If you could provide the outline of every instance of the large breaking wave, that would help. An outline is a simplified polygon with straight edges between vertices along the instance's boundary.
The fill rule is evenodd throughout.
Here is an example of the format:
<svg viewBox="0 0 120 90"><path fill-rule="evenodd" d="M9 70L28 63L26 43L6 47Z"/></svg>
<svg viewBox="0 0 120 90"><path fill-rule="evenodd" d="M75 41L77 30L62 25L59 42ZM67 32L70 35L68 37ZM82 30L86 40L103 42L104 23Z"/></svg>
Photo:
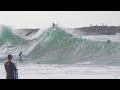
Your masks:
<svg viewBox="0 0 120 90"><path fill-rule="evenodd" d="M24 59L25 59L24 62L36 62L54 64L54 63L61 64L69 64L78 63L89 62L92 64L103 64L108 65L106 64L113 65L120 65L120 46L119 42L114 42L106 43L106 41L93 41L77 37L72 34L71 34L60 28L49 28L46 30L41 34L40 34L38 38L35 38L31 40L26 39L17 35L8 27L5 26L1 28L0 33L0 58L1 60L6 58L6 57L10 52L14 57L14 59L20 58L18 56L21 50L24 54L23 60Z"/></svg>

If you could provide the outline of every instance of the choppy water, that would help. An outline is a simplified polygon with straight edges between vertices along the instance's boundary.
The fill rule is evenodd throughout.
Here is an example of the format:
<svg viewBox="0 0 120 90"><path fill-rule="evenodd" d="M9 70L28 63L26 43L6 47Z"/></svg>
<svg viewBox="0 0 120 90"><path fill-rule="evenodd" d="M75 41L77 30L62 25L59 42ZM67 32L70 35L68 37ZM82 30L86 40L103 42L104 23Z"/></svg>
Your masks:
<svg viewBox="0 0 120 90"><path fill-rule="evenodd" d="M108 37L113 37L111 36L99 36L101 37L97 38L97 41L91 40L90 41L88 37L79 38L73 34L72 33L68 33L67 31L60 28L49 28L45 30L40 34L39 35L39 30L37 34L36 33L37 37L32 39L24 38L21 36L14 33L15 30L12 30L8 27L5 26L1 28L0 33L0 59L4 60L6 58L7 54L11 53L14 57L14 59L18 59L19 58L18 55L20 52L21 50L24 54L24 61L29 62L34 62L39 61L40 63L55 64L71 64L76 63L89 62L93 64L102 64L107 65L105 64L114 65L120 65L120 46L119 39L115 39L115 37L112 38L114 39L119 41L117 42L112 41L109 43L107 43L106 40L101 41L101 38L104 37L103 39L107 38ZM92 39L96 39L94 38L92 37Z"/></svg>
<svg viewBox="0 0 120 90"><path fill-rule="evenodd" d="M20 78L119 78L120 72L119 73L120 57L120 49L119 36L117 35L110 35L106 36L101 35L97 36L83 36L79 37L74 34L75 33L70 33L67 31L59 27L57 28L49 28L45 30L41 31L39 31L31 37L24 37L10 28L3 25L0 29L0 60L1 66L0 64L1 69L0 71L4 73L0 76L1 78L5 77L5 74L3 64L6 60L8 54L12 54L13 56L14 61L18 63L19 73ZM24 61L21 63L18 62L19 58L18 54L22 51L24 55L23 58ZM110 43L105 42L109 39L110 41L111 39ZM41 64L37 64L38 61Z"/></svg>

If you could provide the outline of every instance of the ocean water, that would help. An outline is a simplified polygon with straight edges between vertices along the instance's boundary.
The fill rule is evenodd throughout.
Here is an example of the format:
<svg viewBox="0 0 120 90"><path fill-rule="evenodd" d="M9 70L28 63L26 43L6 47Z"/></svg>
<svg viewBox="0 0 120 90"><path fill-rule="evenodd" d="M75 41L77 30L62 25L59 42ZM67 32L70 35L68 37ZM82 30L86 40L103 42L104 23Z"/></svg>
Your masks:
<svg viewBox="0 0 120 90"><path fill-rule="evenodd" d="M17 63L17 66L19 70L19 78L22 79L42 79L40 78L47 79L49 78L56 79L62 78L65 79L71 78L76 79L84 79L88 78L92 79L97 78L113 78L118 79L120 75L120 70L119 72L120 66L120 42L119 44L120 39L119 35L108 35L88 36L83 36L79 37L73 33L63 29L64 28L56 27L58 28L53 28L51 27L44 30L39 31L35 34L32 36L24 37L26 36L20 35L14 30L6 26L1 26L0 31L0 73L1 71L0 78L4 79L6 73L4 69L4 63L6 62L8 53L13 55L13 62ZM23 53L23 62L19 62L19 58L18 54L22 51ZM110 41L110 43L107 43L108 38Z"/></svg>

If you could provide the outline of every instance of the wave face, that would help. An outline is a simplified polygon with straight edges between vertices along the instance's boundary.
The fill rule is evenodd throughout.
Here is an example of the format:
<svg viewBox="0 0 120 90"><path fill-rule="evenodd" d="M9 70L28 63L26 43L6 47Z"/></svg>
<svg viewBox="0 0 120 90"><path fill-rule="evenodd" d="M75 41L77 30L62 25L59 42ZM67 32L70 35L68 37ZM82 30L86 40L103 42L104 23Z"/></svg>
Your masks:
<svg viewBox="0 0 120 90"><path fill-rule="evenodd" d="M26 53L27 53L29 49L28 46L31 42L30 40L27 40L21 37L16 35L11 28L4 26L2 26L0 30L0 59L4 59L8 54L13 54L15 57L19 52L24 51Z"/></svg>
<svg viewBox="0 0 120 90"><path fill-rule="evenodd" d="M25 58L25 60L23 61L30 62L37 62L51 64L66 64L81 63L88 62L89 64L116 65L120 65L120 46L119 42L113 42L107 43L104 41L91 41L86 39L80 38L78 38L71 34L60 28L50 28L46 30L41 34L40 34L38 38L32 40L28 40L17 35L8 27L5 27L5 26L1 28L0 35L0 58L3 59L7 56L8 53L12 53L14 57L19 58L18 55L21 52L19 51L23 51L24 56L23 59ZM10 50L11 50L11 52L7 52Z"/></svg>

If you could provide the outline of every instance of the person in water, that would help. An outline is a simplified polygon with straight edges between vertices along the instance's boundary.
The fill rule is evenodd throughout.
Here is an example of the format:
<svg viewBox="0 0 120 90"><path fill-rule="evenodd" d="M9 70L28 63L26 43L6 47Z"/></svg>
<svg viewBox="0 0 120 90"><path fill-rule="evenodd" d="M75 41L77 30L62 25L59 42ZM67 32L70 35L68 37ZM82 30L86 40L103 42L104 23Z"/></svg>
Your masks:
<svg viewBox="0 0 120 90"><path fill-rule="evenodd" d="M107 40L106 45L105 46L109 45L110 41L111 40Z"/></svg>
<svg viewBox="0 0 120 90"><path fill-rule="evenodd" d="M107 43L110 43L110 40L108 40Z"/></svg>
<svg viewBox="0 0 120 90"><path fill-rule="evenodd" d="M22 55L23 57L22 50L19 55L20 56L20 60L22 60Z"/></svg>
<svg viewBox="0 0 120 90"><path fill-rule="evenodd" d="M53 22L53 28L55 28L55 24Z"/></svg>
<svg viewBox="0 0 120 90"><path fill-rule="evenodd" d="M8 56L8 60L4 65L6 73L6 79L15 79L15 74L17 70L14 63L12 61L11 63L12 57L12 55L10 53Z"/></svg>

